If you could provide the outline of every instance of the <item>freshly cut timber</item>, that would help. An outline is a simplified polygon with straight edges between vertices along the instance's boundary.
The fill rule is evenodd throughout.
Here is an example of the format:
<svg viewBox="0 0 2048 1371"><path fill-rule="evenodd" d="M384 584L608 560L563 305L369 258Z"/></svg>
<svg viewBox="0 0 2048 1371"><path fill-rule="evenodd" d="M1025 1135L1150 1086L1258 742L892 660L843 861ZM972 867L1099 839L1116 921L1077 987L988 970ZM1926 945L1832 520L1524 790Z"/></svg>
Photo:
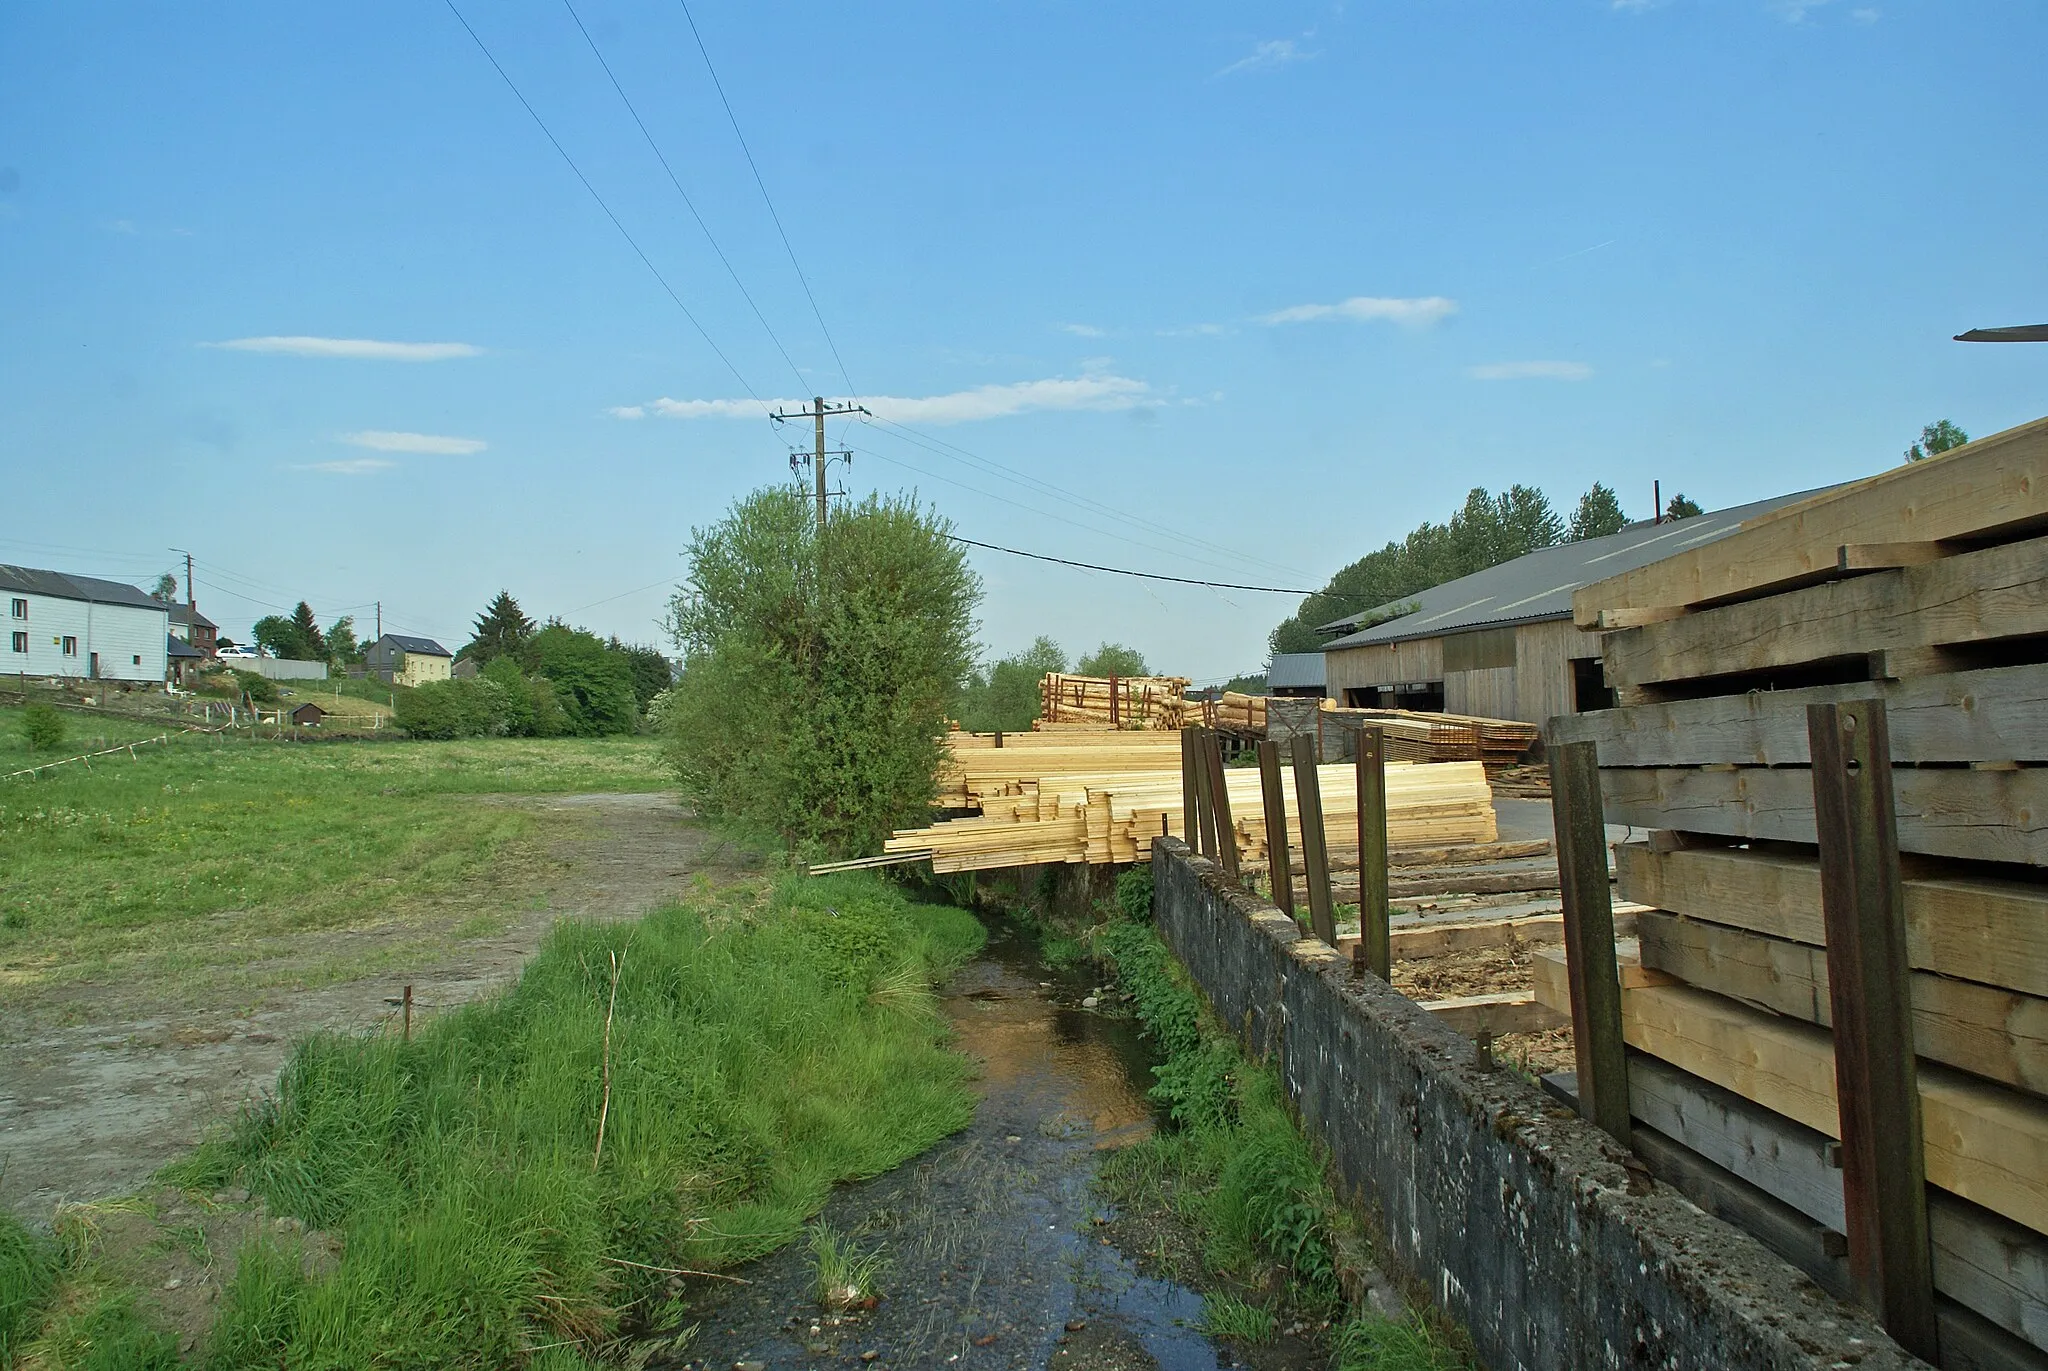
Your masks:
<svg viewBox="0 0 2048 1371"><path fill-rule="evenodd" d="M1093 677L1050 672L1041 679L1041 718L1049 723L1093 722L1134 730L1174 730L1183 726L1184 696L1189 680L1177 677Z"/></svg>
<svg viewBox="0 0 2048 1371"><path fill-rule="evenodd" d="M1348 729L1380 728L1384 733L1389 760L1431 761L1480 760L1503 766L1520 760L1538 740L1541 731L1536 724L1469 715L1389 709L1332 708L1325 711L1327 724Z"/></svg>
<svg viewBox="0 0 2048 1371"><path fill-rule="evenodd" d="M935 871L945 872L1053 862L1107 864L1149 860L1151 839L1160 835L1184 836L1183 796L1177 745L1165 764L1137 771L1038 775L1016 794L996 794L988 785L979 790L981 815L897 832L885 843L885 854L929 853ZM1479 762L1428 764L1391 763L1387 768L1388 832L1391 847L1426 847L1493 842L1497 836L1490 791ZM1248 865L1265 862L1267 839L1258 772L1247 768L1228 768L1224 776L1241 857ZM1332 847L1356 847L1357 825L1356 770L1347 763L1316 768L1326 836ZM1286 806L1291 850L1301 851L1301 829L1297 808ZM976 759L1002 754L975 752Z"/></svg>

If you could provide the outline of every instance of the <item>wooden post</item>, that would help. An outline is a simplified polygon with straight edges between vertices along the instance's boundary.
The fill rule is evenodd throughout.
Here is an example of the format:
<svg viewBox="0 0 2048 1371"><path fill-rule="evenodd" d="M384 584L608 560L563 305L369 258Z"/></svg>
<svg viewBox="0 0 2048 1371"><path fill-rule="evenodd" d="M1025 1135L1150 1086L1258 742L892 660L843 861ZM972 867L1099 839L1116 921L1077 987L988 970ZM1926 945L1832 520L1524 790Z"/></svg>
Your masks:
<svg viewBox="0 0 2048 1371"><path fill-rule="evenodd" d="M1369 970L1384 980L1390 979L1391 963L1388 887L1388 866L1384 729L1371 726L1360 731L1356 763L1360 865L1360 937L1353 968Z"/></svg>
<svg viewBox="0 0 2048 1371"><path fill-rule="evenodd" d="M413 987L410 983L404 986L402 999L403 1009L403 1040L409 1043L411 1032L413 1008Z"/></svg>
<svg viewBox="0 0 2048 1371"><path fill-rule="evenodd" d="M1205 728L1201 735L1210 791L1209 814L1215 833L1218 860L1225 874L1234 881L1241 880L1238 845L1227 785L1227 778L1222 758L1220 734Z"/></svg>
<svg viewBox="0 0 2048 1371"><path fill-rule="evenodd" d="M1303 734L1293 740L1291 747L1298 810L1302 831L1303 862L1310 907L1310 924L1313 935L1334 949L1337 941L1329 875L1326 836L1314 744Z"/></svg>
<svg viewBox="0 0 2048 1371"><path fill-rule="evenodd" d="M1273 902L1291 918L1296 915L1279 755L1278 743L1265 739L1257 744L1267 842L1269 875Z"/></svg>
<svg viewBox="0 0 2048 1371"><path fill-rule="evenodd" d="M1886 711L1881 700L1867 699L1809 705L1808 720L1834 1043L1849 1268L1859 1297L1906 1350L1932 1363L1940 1359L1933 1298L1920 1097L1917 1086L1902 891Z"/></svg>
<svg viewBox="0 0 2048 1371"><path fill-rule="evenodd" d="M1118 677L1112 673L1108 678L1109 692L1109 704L1110 722L1112 731L1120 729L1121 725L1118 691Z"/></svg>
<svg viewBox="0 0 2048 1371"><path fill-rule="evenodd" d="M1183 839L1191 851L1199 850L1200 817L1199 812L1199 794L1193 758L1192 737L1189 729L1183 728L1179 732L1183 809Z"/></svg>
<svg viewBox="0 0 2048 1371"><path fill-rule="evenodd" d="M1552 743L1548 751L1581 1114L1626 1145L1631 1135L1619 974L1615 947L1607 846L1596 749L1592 742Z"/></svg>

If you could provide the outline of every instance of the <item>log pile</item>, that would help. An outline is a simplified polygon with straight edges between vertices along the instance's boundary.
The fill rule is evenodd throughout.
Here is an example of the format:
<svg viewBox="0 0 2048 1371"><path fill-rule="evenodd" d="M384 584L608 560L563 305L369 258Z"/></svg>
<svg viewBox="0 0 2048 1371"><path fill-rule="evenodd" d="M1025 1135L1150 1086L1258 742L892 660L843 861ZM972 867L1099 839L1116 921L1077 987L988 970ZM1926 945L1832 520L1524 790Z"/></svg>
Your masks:
<svg viewBox="0 0 2048 1371"><path fill-rule="evenodd" d="M885 843L885 855L929 854L934 871L946 872L1054 862L1103 864L1149 861L1151 838L1163 834L1184 836L1178 735L1161 734L1167 745L1146 768L1122 770L1134 757L1094 747L1096 769L1069 772L1072 751L1054 746L998 750L970 749L959 753L960 794L973 796L982 814L897 832ZM1394 847L1438 847L1495 840L1496 830L1485 773L1477 762L1433 765L1393 764L1387 768L1389 842ZM1357 843L1356 768L1337 763L1317 768L1329 847L1355 850ZM1225 777L1243 861L1264 863L1267 837L1257 771L1231 767ZM1291 850L1301 851L1300 823L1290 788L1286 806ZM1000 757L1005 771L982 765Z"/></svg>
<svg viewBox="0 0 2048 1371"><path fill-rule="evenodd" d="M1093 677L1050 672L1041 679L1041 720L1052 725L1086 723L1132 730L1176 730L1182 726L1185 711L1184 696L1189 680L1177 677Z"/></svg>
<svg viewBox="0 0 2048 1371"><path fill-rule="evenodd" d="M1639 964L1625 969L1621 994L1632 1112L1639 1124L1733 1170L1800 1219L1839 1233L1845 1225L1842 1171L1800 1159L1841 1136L1808 705L1881 699L1888 725L1898 845L1903 855L1907 1006L1917 1058L1937 1312L1960 1306L1994 1327L2013 1366L2048 1351L2048 650L2048 419L1762 516L1730 536L1578 591L1574 608L1580 627L1604 631L1604 668L1624 707L1553 720L1551 744L1595 744L1607 821L1652 831L1616 849L1616 894L1651 907L1638 917ZM1538 990L1553 1008L1570 1011L1561 966ZM1956 1315L1941 1313L1945 1350Z"/></svg>

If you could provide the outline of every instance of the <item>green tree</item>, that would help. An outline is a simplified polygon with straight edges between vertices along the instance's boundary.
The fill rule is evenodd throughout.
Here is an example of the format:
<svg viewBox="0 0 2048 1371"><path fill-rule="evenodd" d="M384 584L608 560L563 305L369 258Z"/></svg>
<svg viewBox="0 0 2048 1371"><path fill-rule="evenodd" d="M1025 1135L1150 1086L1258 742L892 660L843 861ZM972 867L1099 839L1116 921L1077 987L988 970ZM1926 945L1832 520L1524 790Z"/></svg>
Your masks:
<svg viewBox="0 0 2048 1371"><path fill-rule="evenodd" d="M518 656L536 631L536 625L524 612L508 590L501 590L475 621L472 641L457 652L458 658L473 660L481 666L501 656Z"/></svg>
<svg viewBox="0 0 2048 1371"><path fill-rule="evenodd" d="M638 706L643 712L650 699L673 684L674 670L670 659L653 647L625 643L615 635L606 642L607 650L621 657L628 665Z"/></svg>
<svg viewBox="0 0 2048 1371"><path fill-rule="evenodd" d="M1151 674L1141 653L1136 649L1120 644L1114 644L1104 641L1095 653L1082 657L1076 667L1077 674L1097 677L1120 676L1145 676Z"/></svg>
<svg viewBox="0 0 2048 1371"><path fill-rule="evenodd" d="M1620 532L1628 523L1615 491L1597 481L1582 497L1572 517L1565 535L1565 541L1576 542Z"/></svg>
<svg viewBox="0 0 2048 1371"><path fill-rule="evenodd" d="M1662 517L1667 521L1696 516L1705 512L1699 504L1682 494L1676 494L1668 501Z"/></svg>
<svg viewBox="0 0 2048 1371"><path fill-rule="evenodd" d="M503 693L505 733L511 736L532 737L556 737L569 733L570 723L559 702L553 684L544 677L528 676L512 657L498 657L481 669L480 678L494 682Z"/></svg>
<svg viewBox="0 0 2048 1371"><path fill-rule="evenodd" d="M965 682L955 709L962 726L973 732L1024 731L1042 714L1041 682L1044 675L1069 669L1064 651L1055 641L1041 634L1027 649L972 671Z"/></svg>
<svg viewBox="0 0 2048 1371"><path fill-rule="evenodd" d="M668 753L690 798L706 815L730 818L777 833L789 844L838 852L874 852L891 829L927 819L947 715L971 663L973 616L980 588L946 522L908 498L874 496L837 512L820 540L802 493L772 486L741 499L721 522L695 531L688 552L691 581L671 602L670 629L686 663L667 706Z"/></svg>
<svg viewBox="0 0 2048 1371"><path fill-rule="evenodd" d="M24 710L20 724L22 736L30 750L36 752L54 751L61 746L67 735L67 722L61 713L48 704L34 704Z"/></svg>
<svg viewBox="0 0 2048 1371"><path fill-rule="evenodd" d="M527 640L518 659L528 674L546 678L566 719L565 732L577 736L597 736L632 732L638 724L638 704L630 666L622 656L609 652L601 638L553 620Z"/></svg>
<svg viewBox="0 0 2048 1371"><path fill-rule="evenodd" d="M150 593L152 599L166 605L173 604L177 600L178 580L174 573L166 571L157 578L156 585Z"/></svg>
<svg viewBox="0 0 2048 1371"><path fill-rule="evenodd" d="M256 621L252 628L253 637L258 646L278 658L295 660L324 661L328 657L325 639L308 604L302 599L289 616L270 615Z"/></svg>
<svg viewBox="0 0 2048 1371"><path fill-rule="evenodd" d="M362 662L364 655L363 647L357 639L352 615L344 615L337 619L326 631L325 638L329 664L335 666L346 666Z"/></svg>
<svg viewBox="0 0 2048 1371"><path fill-rule="evenodd" d="M1905 451L1905 461L1917 462L1945 453L1969 442L1969 435L1951 421L1945 418L1923 427L1919 440Z"/></svg>
<svg viewBox="0 0 2048 1371"><path fill-rule="evenodd" d="M1553 544L1565 536L1565 524L1539 490L1515 484L1496 498L1480 487L1470 491L1463 507L1445 524L1424 523L1399 542L1392 542L1338 572L1323 590L1304 599L1296 613L1276 628L1268 641L1272 651L1282 653L1319 651L1327 639L1315 629L1321 623L1386 607L1384 614L1361 621L1361 628L1406 611L1403 603L1422 591Z"/></svg>

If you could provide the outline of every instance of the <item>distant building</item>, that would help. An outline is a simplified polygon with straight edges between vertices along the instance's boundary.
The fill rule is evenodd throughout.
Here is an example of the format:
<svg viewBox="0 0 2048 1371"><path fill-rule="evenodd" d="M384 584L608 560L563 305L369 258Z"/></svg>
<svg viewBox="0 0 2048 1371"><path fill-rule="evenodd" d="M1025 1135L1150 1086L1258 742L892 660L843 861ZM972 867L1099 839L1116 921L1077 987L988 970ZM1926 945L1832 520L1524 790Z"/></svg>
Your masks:
<svg viewBox="0 0 2048 1371"><path fill-rule="evenodd" d="M290 723L301 726L318 726L328 712L316 703L306 702L298 705L289 711Z"/></svg>
<svg viewBox="0 0 2048 1371"><path fill-rule="evenodd" d="M1274 654L1266 674L1266 694L1278 696L1322 698L1326 695L1326 662L1322 652Z"/></svg>
<svg viewBox="0 0 2048 1371"><path fill-rule="evenodd" d="M195 678L204 667L208 659L206 655L172 632L166 637L167 681L182 685Z"/></svg>
<svg viewBox="0 0 2048 1371"><path fill-rule="evenodd" d="M432 639L387 633L370 645L365 654L365 665L369 672L389 684L412 686L452 678L453 655Z"/></svg>
<svg viewBox="0 0 2048 1371"><path fill-rule="evenodd" d="M1750 519L1816 495L1808 491L1678 520L1634 524L1613 535L1551 546L1397 602L1320 626L1319 631L1336 635L1324 648L1326 690L1340 705L1439 711L1538 723L1555 716L1612 706L1613 696L1603 676L1600 635L1574 627L1571 595L1577 588L1726 536Z"/></svg>
<svg viewBox="0 0 2048 1371"><path fill-rule="evenodd" d="M168 607L133 586L96 578L0 564L0 673L158 684L167 679Z"/></svg>
<svg viewBox="0 0 2048 1371"><path fill-rule="evenodd" d="M464 658L454 661L451 670L451 674L454 679L475 679L480 673L480 667L474 658Z"/></svg>
<svg viewBox="0 0 2048 1371"><path fill-rule="evenodd" d="M194 648L204 657L215 657L218 653L218 626L195 608L197 603L177 604L169 605L169 623L172 636Z"/></svg>

